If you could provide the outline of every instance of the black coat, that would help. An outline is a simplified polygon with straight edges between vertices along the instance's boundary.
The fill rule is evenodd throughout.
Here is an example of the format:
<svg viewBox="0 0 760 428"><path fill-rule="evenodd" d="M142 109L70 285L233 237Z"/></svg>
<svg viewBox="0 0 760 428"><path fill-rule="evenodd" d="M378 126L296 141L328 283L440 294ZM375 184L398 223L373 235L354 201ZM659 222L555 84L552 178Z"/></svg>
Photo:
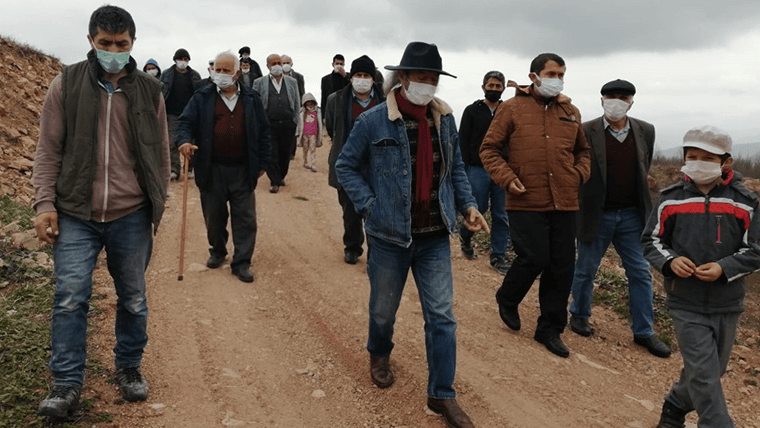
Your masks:
<svg viewBox="0 0 760 428"><path fill-rule="evenodd" d="M462 160L466 165L483 166L479 153L481 144L490 125L493 117L489 107L485 104L484 100L478 100L465 108L460 122L459 135Z"/></svg>
<svg viewBox="0 0 760 428"><path fill-rule="evenodd" d="M325 122L325 127L332 141L328 161L329 166L328 181L329 185L337 189L341 188L335 173L335 163L348 137L353 126L350 119L350 113L351 103L353 98L352 93L353 88L350 84L341 90L334 93L328 98L327 105L324 118ZM373 86L373 97L377 104L381 103L385 100L385 96L380 85L376 83Z"/></svg>

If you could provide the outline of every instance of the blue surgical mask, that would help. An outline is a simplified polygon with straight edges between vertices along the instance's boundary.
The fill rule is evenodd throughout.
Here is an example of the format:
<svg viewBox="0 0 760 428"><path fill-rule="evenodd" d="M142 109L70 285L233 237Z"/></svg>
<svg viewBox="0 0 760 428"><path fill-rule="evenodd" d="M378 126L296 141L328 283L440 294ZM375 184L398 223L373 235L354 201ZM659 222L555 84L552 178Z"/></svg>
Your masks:
<svg viewBox="0 0 760 428"><path fill-rule="evenodd" d="M105 71L110 74L117 74L129 63L131 51L123 52L112 52L98 49L93 46L93 48L96 52L98 62Z"/></svg>

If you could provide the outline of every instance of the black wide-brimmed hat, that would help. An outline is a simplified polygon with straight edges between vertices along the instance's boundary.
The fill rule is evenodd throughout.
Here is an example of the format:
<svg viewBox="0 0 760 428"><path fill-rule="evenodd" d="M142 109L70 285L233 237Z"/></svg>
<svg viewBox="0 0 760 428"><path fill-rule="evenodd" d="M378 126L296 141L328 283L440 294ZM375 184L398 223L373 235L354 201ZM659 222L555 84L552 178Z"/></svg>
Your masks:
<svg viewBox="0 0 760 428"><path fill-rule="evenodd" d="M385 66L384 68L390 70L417 70L430 71L442 74L456 78L454 75L442 70L442 60L436 45L422 42L412 42L407 45L400 63L398 66Z"/></svg>

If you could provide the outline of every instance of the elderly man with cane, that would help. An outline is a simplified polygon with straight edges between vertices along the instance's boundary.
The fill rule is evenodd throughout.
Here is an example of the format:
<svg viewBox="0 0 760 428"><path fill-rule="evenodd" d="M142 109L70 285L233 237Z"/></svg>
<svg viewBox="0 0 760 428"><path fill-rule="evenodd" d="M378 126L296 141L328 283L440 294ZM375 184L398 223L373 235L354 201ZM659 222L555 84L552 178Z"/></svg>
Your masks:
<svg viewBox="0 0 760 428"><path fill-rule="evenodd" d="M217 55L214 65L213 85L209 85L194 94L181 116L175 143L184 157L195 157L195 180L200 192L202 209L207 230L210 255L206 265L212 269L221 267L227 254L226 244L228 239L227 220L231 217L234 254L230 265L233 275L243 282L253 282L254 278L250 270L257 230L254 190L258 179L269 165L271 150L266 115L261 100L256 92L238 83L240 72L240 60L230 52L224 52ZM198 145L190 143L194 138Z"/></svg>

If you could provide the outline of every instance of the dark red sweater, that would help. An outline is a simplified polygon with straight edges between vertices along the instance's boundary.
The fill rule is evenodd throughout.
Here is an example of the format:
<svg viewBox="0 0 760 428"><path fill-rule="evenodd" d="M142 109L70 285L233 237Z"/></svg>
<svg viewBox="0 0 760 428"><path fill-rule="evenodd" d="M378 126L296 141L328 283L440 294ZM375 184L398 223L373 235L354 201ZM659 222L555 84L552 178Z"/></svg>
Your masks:
<svg viewBox="0 0 760 428"><path fill-rule="evenodd" d="M221 95L217 94L216 100L213 139L212 162L230 165L246 165L248 162L247 158L245 125L243 107L243 99L239 98L232 112L221 98Z"/></svg>

